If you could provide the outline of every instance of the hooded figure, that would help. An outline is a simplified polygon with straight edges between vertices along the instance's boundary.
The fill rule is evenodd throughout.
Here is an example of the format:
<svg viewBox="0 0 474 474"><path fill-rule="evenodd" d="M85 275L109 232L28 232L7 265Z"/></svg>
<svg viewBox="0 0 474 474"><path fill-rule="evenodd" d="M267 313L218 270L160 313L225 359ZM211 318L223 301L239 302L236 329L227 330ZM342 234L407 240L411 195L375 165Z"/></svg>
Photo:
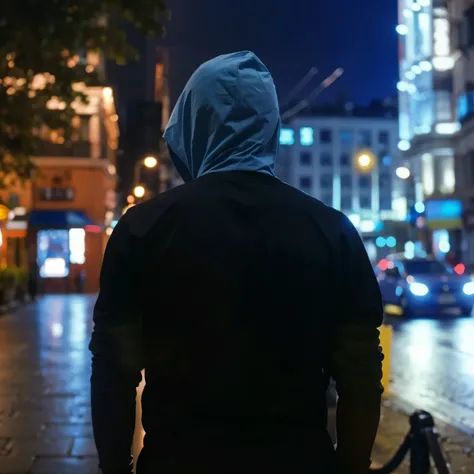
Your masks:
<svg viewBox="0 0 474 474"><path fill-rule="evenodd" d="M379 288L359 235L346 216L280 181L273 173L278 149L280 122L276 91L269 71L252 52L239 52L218 57L201 65L189 80L174 109L164 136L174 163L186 183L128 210L112 232L103 261L100 292L94 310L94 328L90 346L93 356L91 385L94 434L103 474L131 473L130 447L135 425L135 394L144 368L147 382L142 396L142 421L146 436L137 469L138 474L218 473L243 474L366 473L379 418L381 366L377 327L381 324L383 314ZM334 448L326 429L327 411L325 395L331 375L335 379L338 392L338 449Z"/></svg>
<svg viewBox="0 0 474 474"><path fill-rule="evenodd" d="M201 65L192 76L178 100L170 119L164 135L173 162L184 181L190 181L210 173L226 171L252 171L274 176L274 163L278 151L280 124L278 101L273 79L264 64L252 53L247 51L220 56Z"/></svg>

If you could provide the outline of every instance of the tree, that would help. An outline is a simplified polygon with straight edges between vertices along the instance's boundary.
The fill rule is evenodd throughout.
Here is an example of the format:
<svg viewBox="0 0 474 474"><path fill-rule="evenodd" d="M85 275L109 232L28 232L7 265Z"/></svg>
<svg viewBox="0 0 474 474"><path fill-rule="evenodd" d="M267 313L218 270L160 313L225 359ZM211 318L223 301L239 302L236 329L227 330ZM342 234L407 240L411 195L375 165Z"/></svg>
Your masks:
<svg viewBox="0 0 474 474"><path fill-rule="evenodd" d="M75 114L73 104L77 101L88 101L78 84L94 85L98 83L99 77L93 66L87 63L86 51L100 51L105 58L121 63L137 58L137 52L128 44L126 34L121 26L126 20L148 36L162 36L167 15L165 0L38 0L5 0L0 11L0 186L5 186L6 176L23 181L31 177L34 166L31 159L39 140L37 131L46 126L53 130L64 130L65 141L71 138L71 120ZM54 102L60 105L53 108L48 107Z"/></svg>

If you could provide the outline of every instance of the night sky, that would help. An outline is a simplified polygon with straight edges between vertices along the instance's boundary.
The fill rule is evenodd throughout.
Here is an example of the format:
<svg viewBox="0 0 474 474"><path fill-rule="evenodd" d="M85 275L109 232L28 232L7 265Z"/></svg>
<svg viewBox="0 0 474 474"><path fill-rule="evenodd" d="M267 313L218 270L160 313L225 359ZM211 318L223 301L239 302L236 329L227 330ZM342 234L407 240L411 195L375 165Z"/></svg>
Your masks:
<svg viewBox="0 0 474 474"><path fill-rule="evenodd" d="M337 83L320 96L320 101L328 101L342 92L357 101L365 103L371 99L395 94L397 78L397 36L395 30L397 19L397 9L396 0L336 0L331 2L319 0L169 0L172 17L165 42L170 48L170 72L172 99L176 98L191 73L201 62L218 54L245 49L253 50L267 65L273 74L279 94L282 98L298 82L311 66L316 66L320 72L313 80L315 86L337 67L344 67L345 73Z"/></svg>

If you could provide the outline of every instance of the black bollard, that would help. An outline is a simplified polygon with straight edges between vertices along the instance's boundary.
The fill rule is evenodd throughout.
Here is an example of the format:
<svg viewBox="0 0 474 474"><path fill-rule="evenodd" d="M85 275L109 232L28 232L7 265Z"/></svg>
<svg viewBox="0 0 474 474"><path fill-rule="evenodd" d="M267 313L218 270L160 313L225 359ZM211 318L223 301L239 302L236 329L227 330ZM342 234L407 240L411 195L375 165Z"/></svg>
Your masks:
<svg viewBox="0 0 474 474"><path fill-rule="evenodd" d="M417 411L410 417L411 433L411 457L410 474L430 474L430 451L425 432L428 430L432 431L434 428L434 421L431 415L424 411Z"/></svg>

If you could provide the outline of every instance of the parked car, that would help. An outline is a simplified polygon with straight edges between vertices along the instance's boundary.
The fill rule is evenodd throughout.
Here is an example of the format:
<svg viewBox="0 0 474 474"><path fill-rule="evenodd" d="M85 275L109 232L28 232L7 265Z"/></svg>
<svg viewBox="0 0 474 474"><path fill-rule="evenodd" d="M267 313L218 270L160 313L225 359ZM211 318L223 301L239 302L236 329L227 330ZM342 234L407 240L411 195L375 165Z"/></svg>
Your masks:
<svg viewBox="0 0 474 474"><path fill-rule="evenodd" d="M474 303L474 282L471 277L458 273L451 267L442 262L430 257L409 259L402 255L391 255L383 259L378 264L377 278L381 289L385 311L388 315L409 317L419 315L439 315L445 313L461 315L471 315Z"/></svg>

